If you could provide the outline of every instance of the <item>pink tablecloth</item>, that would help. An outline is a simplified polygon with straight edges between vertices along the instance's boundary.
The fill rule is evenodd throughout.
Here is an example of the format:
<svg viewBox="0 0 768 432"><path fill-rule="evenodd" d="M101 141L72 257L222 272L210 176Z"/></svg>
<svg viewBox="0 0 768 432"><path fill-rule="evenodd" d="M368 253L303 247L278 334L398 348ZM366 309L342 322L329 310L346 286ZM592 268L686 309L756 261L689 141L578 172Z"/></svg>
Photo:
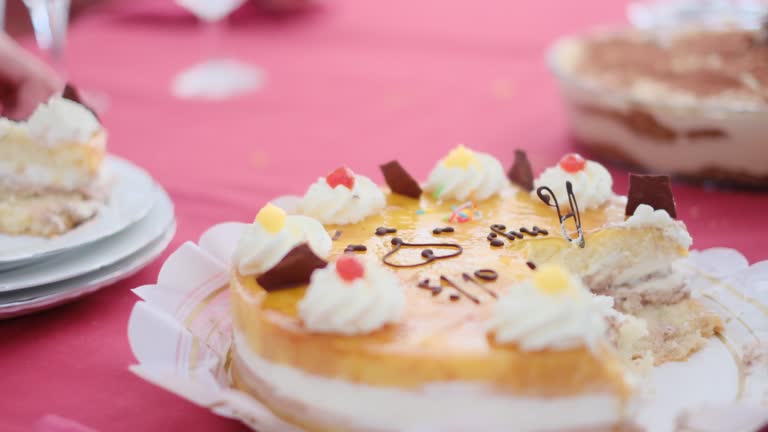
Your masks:
<svg viewBox="0 0 768 432"><path fill-rule="evenodd" d="M177 206L179 230L172 247L198 236L206 227L223 220L249 221L264 201L278 194L301 192L311 181L343 162L380 181L377 164L396 157L423 179L436 158L458 142L492 152L508 163L515 147L527 148L535 167L549 165L572 146L556 91L543 62L544 49L556 36L598 24L622 21L624 4L614 0L567 2L559 0L477 2L466 0L444 0L439 2L327 0L325 7L303 16L275 20L249 13L238 13L221 49L264 67L269 79L263 91L237 100L218 103L186 102L172 99L168 86L176 72L200 59L199 30L192 19L168 1L123 0L83 18L72 29L69 49L72 76L82 87L107 92L113 105L104 119L111 133L111 150L147 168L168 189ZM103 431L240 431L243 426L214 416L131 375L126 367L134 361L126 340L126 319L136 299L129 289L156 280L159 261L133 277L79 302L36 315L0 323L0 431L29 431L34 421L47 412L62 415ZM695 247L729 246L742 250L751 261L768 258L765 241L768 230L763 220L768 198L757 194L709 191L677 184L676 192L681 214L696 239ZM625 173L618 172L616 190L626 191Z"/></svg>

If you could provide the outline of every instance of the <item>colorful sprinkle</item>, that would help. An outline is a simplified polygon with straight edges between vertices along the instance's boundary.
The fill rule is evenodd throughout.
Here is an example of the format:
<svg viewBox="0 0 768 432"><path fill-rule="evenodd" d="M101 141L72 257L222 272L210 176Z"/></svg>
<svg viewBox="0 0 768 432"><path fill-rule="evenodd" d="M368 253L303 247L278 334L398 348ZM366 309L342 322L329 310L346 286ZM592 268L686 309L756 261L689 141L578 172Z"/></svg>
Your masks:
<svg viewBox="0 0 768 432"><path fill-rule="evenodd" d="M442 220L452 222L465 223L482 217L482 214L477 207L476 203L473 201L469 201L457 206L451 206L452 213Z"/></svg>

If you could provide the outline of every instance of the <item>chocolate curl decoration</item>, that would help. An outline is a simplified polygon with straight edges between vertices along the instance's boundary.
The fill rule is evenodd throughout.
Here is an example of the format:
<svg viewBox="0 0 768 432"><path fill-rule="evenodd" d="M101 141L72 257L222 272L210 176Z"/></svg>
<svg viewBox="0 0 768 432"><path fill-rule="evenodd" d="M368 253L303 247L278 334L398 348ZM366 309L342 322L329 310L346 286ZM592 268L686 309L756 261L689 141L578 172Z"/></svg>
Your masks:
<svg viewBox="0 0 768 432"><path fill-rule="evenodd" d="M398 161L394 160L380 166L380 168L387 184L393 193L395 193L412 198L417 199L421 196L422 190L418 183L402 166Z"/></svg>
<svg viewBox="0 0 768 432"><path fill-rule="evenodd" d="M507 174L510 181L516 184L525 190L531 192L534 188L534 180L532 168L526 152L522 150L516 150L514 161Z"/></svg>
<svg viewBox="0 0 768 432"><path fill-rule="evenodd" d="M327 262L315 254L306 242L295 247L272 268L256 278L257 283L268 292L291 288L300 285L309 283L311 275L315 270L327 267Z"/></svg>
<svg viewBox="0 0 768 432"><path fill-rule="evenodd" d="M672 190L670 177L665 175L643 175L630 173L630 184L625 212L626 216L631 216L640 204L645 204L649 205L655 210L665 210L673 218L677 218L676 206Z"/></svg>
<svg viewBox="0 0 768 432"><path fill-rule="evenodd" d="M581 248L585 248L585 241L583 233L578 205L574 194L572 185L570 181L566 181L566 190L569 200L570 212L564 215L562 214L556 197L553 191L548 186L540 186L536 191L538 197L547 205L556 209L562 230L563 236L571 243L575 242ZM566 223L569 218L573 218L578 236L572 239L566 227Z"/></svg>

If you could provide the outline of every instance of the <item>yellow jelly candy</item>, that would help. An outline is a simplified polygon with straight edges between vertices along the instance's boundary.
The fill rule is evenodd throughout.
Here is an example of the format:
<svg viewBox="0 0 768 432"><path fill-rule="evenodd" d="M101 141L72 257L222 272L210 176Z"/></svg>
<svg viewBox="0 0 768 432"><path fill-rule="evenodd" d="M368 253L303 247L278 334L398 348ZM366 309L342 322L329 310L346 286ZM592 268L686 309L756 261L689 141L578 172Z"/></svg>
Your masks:
<svg viewBox="0 0 768 432"><path fill-rule="evenodd" d="M540 292L552 295L560 295L573 291L574 287L573 287L569 273L561 267L553 265L543 265L536 271L533 280L536 287Z"/></svg>
<svg viewBox="0 0 768 432"><path fill-rule="evenodd" d="M286 214L284 210L270 203L269 203L260 210L255 218L255 222L262 226L267 231L271 233L275 233L279 231L285 226Z"/></svg>
<svg viewBox="0 0 768 432"><path fill-rule="evenodd" d="M443 165L449 168L455 168L468 169L472 165L477 163L475 153L461 145L460 145L454 149L443 159Z"/></svg>

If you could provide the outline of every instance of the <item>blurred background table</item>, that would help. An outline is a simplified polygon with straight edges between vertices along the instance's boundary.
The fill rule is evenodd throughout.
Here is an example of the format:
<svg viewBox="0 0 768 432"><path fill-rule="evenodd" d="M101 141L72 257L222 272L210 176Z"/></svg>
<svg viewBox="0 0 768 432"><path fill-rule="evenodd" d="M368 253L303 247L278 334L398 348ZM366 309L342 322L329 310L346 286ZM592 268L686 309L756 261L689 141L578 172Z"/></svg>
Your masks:
<svg viewBox="0 0 768 432"><path fill-rule="evenodd" d="M515 148L526 148L535 168L548 166L573 147L554 84L544 65L544 50L558 35L623 21L625 2L613 0L566 2L559 0L478 2L466 0L445 0L440 2L331 0L300 15L272 17L261 14L249 5L232 16L221 50L263 67L267 74L266 86L252 95L221 102L184 101L173 98L168 90L175 73L202 58L200 29L193 17L167 0L112 0L80 14L72 25L68 49L68 66L74 83L108 93L112 104L103 119L110 132L110 150L147 168L170 192L176 204L179 229L170 250L198 237L210 225L227 220L250 221L263 203L278 194L300 193L314 180L342 163L379 181L378 164L395 157L422 179L439 156L458 143L491 152L509 164ZM135 276L76 303L28 317L0 322L0 431L29 431L39 416L52 412L104 431L236 431L245 429L238 423L217 417L133 376L126 368L134 361L126 339L127 318L136 298L129 289L155 281L160 259ZM687 222L698 248L725 246L740 249L752 261L768 258L764 218L768 197L757 193L707 190L678 183L675 188L681 217ZM626 172L615 170L617 192L626 193Z"/></svg>

